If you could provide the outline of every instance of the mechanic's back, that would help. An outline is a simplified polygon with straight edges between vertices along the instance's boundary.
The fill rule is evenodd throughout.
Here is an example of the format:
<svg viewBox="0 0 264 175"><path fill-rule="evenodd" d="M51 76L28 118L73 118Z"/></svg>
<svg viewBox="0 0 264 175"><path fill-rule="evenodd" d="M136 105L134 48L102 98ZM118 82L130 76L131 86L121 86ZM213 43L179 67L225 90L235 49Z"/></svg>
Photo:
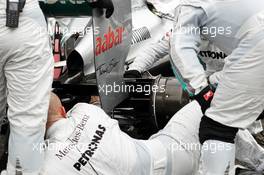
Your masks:
<svg viewBox="0 0 264 175"><path fill-rule="evenodd" d="M87 104L78 104L68 113L67 118L62 117L66 115L57 96L51 94L51 101L58 100L54 105L50 105L47 126L47 137L49 140L49 146L46 150L46 156L43 175L53 175L57 174L72 175L76 174L83 175L97 174L108 175L194 175L198 169L200 146L198 135L199 125L202 115L199 104L195 101L191 102L174 115L165 128L153 136L148 140L137 140L128 136L120 130L117 121L112 119L101 109L95 106ZM256 142L249 132L245 131L238 134L237 138L238 142L237 147L238 152L237 157L239 161L252 166L253 170L263 170L264 166L255 162L262 162L263 149ZM252 150L249 154L244 150ZM55 111L55 115L51 111Z"/></svg>
<svg viewBox="0 0 264 175"><path fill-rule="evenodd" d="M253 19L257 14L264 14L264 1L260 0L250 0L252 1L244 0L225 0L227 1L219 0L184 0L182 4L185 5L189 5L195 7L201 7L204 11L204 20L201 21L201 26L211 29L207 34L206 31L202 32L208 39L213 41L220 49L229 54L235 49L243 37L254 30L261 30L260 26L263 25L263 16ZM213 28L217 28L217 30L224 28L224 31L217 31L216 36L211 36L213 35L212 30ZM218 16L217 20L214 19Z"/></svg>
<svg viewBox="0 0 264 175"><path fill-rule="evenodd" d="M183 0L178 12L177 19L178 23L175 23L172 47L172 56L174 65L180 73L182 78L186 80L195 94L195 99L199 101L204 114L201 121L199 132L199 139L202 145L201 166L201 174L206 175L221 175L223 172L234 173L226 169L235 162L235 147L234 142L238 129L246 128L256 120L263 110L264 96L262 91L264 84L264 76L263 72L264 66L264 54L263 50L264 40L264 1L260 0ZM201 103L201 99L208 94L210 88L202 66L198 60L197 54L197 47L201 42L201 35L205 37L221 50L229 55L225 60L225 65L222 72L222 77L219 82L215 93L211 95L212 101L206 97L207 104ZM214 152L210 149L205 148L209 144L226 144L233 148L232 154L226 150ZM201 30L201 33L196 32Z"/></svg>
<svg viewBox="0 0 264 175"><path fill-rule="evenodd" d="M95 106L83 103L79 103L72 108L67 114L68 119L56 121L47 131L48 144L48 148L46 151L45 170L45 174L51 174L49 175L60 174L68 175L77 174L105 174L109 175L140 174L150 174L150 155L139 146L135 140L130 138L130 137L120 130L117 120L112 120L103 110Z"/></svg>

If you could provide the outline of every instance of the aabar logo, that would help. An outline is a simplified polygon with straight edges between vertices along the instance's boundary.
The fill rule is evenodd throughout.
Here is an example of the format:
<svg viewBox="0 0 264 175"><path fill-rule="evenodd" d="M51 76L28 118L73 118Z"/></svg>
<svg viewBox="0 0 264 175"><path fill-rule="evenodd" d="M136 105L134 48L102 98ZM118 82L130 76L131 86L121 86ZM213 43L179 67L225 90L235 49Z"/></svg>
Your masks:
<svg viewBox="0 0 264 175"><path fill-rule="evenodd" d="M210 90L211 91L207 92L204 96L204 99L207 101L215 94Z"/></svg>
<svg viewBox="0 0 264 175"><path fill-rule="evenodd" d="M121 44L123 40L123 36L124 28L122 27L118 27L115 29L113 31L111 27L108 28L108 33L104 34L102 38L101 36L96 37L96 53L95 51L96 56L97 56L109 50L114 46Z"/></svg>

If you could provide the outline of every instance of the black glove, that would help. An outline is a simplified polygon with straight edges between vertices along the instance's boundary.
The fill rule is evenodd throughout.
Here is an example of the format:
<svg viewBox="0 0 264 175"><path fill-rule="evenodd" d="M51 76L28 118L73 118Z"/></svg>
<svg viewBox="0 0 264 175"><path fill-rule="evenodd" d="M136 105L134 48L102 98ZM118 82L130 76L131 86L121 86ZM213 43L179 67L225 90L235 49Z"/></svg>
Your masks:
<svg viewBox="0 0 264 175"><path fill-rule="evenodd" d="M92 2L90 5L91 7L96 8L105 8L106 10L106 12L105 17L107 18L111 17L114 12L114 6L112 0L99 0L96 2Z"/></svg>
<svg viewBox="0 0 264 175"><path fill-rule="evenodd" d="M262 111L262 112L257 119L258 120L263 120L264 118L264 111Z"/></svg>
<svg viewBox="0 0 264 175"><path fill-rule="evenodd" d="M209 108L214 95L215 89L210 85L209 85L206 87L200 92L196 95L195 95L190 98L195 100L200 104L201 108L201 109L203 113L203 115L208 108Z"/></svg>
<svg viewBox="0 0 264 175"><path fill-rule="evenodd" d="M142 78L142 76L140 72L136 70L129 70L124 73L124 78Z"/></svg>
<svg viewBox="0 0 264 175"><path fill-rule="evenodd" d="M152 3L148 2L146 2L146 4L148 8L151 12L156 12L157 10Z"/></svg>

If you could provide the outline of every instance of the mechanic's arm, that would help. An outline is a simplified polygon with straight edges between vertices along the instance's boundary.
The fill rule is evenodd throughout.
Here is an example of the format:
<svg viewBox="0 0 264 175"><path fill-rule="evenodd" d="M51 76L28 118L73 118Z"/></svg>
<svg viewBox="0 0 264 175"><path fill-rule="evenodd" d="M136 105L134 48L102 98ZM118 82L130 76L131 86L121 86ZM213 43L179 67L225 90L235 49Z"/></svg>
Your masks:
<svg viewBox="0 0 264 175"><path fill-rule="evenodd" d="M148 48L147 48L141 53L137 56L133 63L129 66L129 70L136 70L140 72L141 73L146 71L150 68L151 68L154 63L163 58L168 54L169 54L169 48L170 36L171 32L168 32L162 39L155 43L150 44Z"/></svg>
<svg viewBox="0 0 264 175"><path fill-rule="evenodd" d="M193 92L195 89L195 94L199 93L202 89L208 86L206 75L203 67L199 61L198 57L199 47L201 43L200 31L203 21L206 21L206 15L202 8L200 8L189 6L180 6L176 13L175 17L177 18L174 25L173 36L171 44L171 51L172 63L175 71L174 71L178 79L183 78L179 81L186 83L183 87L186 87L189 92Z"/></svg>

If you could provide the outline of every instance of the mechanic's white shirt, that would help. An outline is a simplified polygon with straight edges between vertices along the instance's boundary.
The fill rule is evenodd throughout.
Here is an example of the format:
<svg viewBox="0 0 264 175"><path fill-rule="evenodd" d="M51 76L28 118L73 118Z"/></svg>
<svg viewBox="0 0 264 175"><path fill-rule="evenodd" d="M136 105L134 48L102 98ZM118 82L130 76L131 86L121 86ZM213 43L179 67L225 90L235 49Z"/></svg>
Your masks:
<svg viewBox="0 0 264 175"><path fill-rule="evenodd" d="M79 103L73 107L74 108L67 113L67 119L62 119L58 121L48 129L47 133L48 143L48 147L46 151L46 156L44 170L45 174L49 175L62 174L66 175L81 174L85 175L90 174L121 175L128 174L149 174L150 162L150 158L147 152L143 150L139 145L138 147L135 141L119 129L118 121L112 119L101 109L95 106L83 103ZM146 170L137 169L137 165L145 166ZM140 158L138 157L140 153Z"/></svg>
<svg viewBox="0 0 264 175"><path fill-rule="evenodd" d="M117 121L112 119L101 109L92 105L82 103L75 105L73 109L68 112L67 119L62 119L53 124L47 131L48 144L45 155L45 162L43 172L44 175L54 175L58 174L69 175L79 174L84 175L96 174L111 175L167 175L182 174L187 172L194 175L198 167L200 150L200 145L198 135L199 125L202 115L199 105L195 100L184 107L177 113L173 117L163 130L156 134L146 141L133 139L120 130ZM247 130L238 132L236 147L238 151L236 155L239 160L254 170L263 170L264 150L256 142L250 133ZM192 144L192 149L184 149L183 145L187 145Z"/></svg>
<svg viewBox="0 0 264 175"><path fill-rule="evenodd" d="M129 66L129 70L137 70L141 72L142 72L146 71L152 67L154 63L165 57L165 56L169 54L170 50L170 44L171 32L167 32L163 37L162 39L155 43L150 44L144 51L137 56L133 63ZM198 56L202 63L204 63L206 76L209 77L210 75L210 81L213 85L214 84L218 82L221 76L221 70L222 70L225 63L224 59L228 56L218 48L209 42L208 40L204 39L199 49L200 49Z"/></svg>
<svg viewBox="0 0 264 175"><path fill-rule="evenodd" d="M249 1L247 0L234 0L230 1L216 0L182 0L180 6L176 9L175 16L177 21L174 25L173 35L171 43L171 54L174 66L178 69L180 74L193 89L198 89L207 85L206 75L204 72L203 68L199 62L197 56L197 52L199 52L199 47L202 43L201 36L206 38L224 52L229 55L233 50L237 48L240 42L246 36L258 31L263 30L263 15L261 14L256 18L251 20L254 16L264 10L264 1L258 0ZM193 29L200 29L200 33L198 31ZM242 57L239 54L238 57Z"/></svg>

